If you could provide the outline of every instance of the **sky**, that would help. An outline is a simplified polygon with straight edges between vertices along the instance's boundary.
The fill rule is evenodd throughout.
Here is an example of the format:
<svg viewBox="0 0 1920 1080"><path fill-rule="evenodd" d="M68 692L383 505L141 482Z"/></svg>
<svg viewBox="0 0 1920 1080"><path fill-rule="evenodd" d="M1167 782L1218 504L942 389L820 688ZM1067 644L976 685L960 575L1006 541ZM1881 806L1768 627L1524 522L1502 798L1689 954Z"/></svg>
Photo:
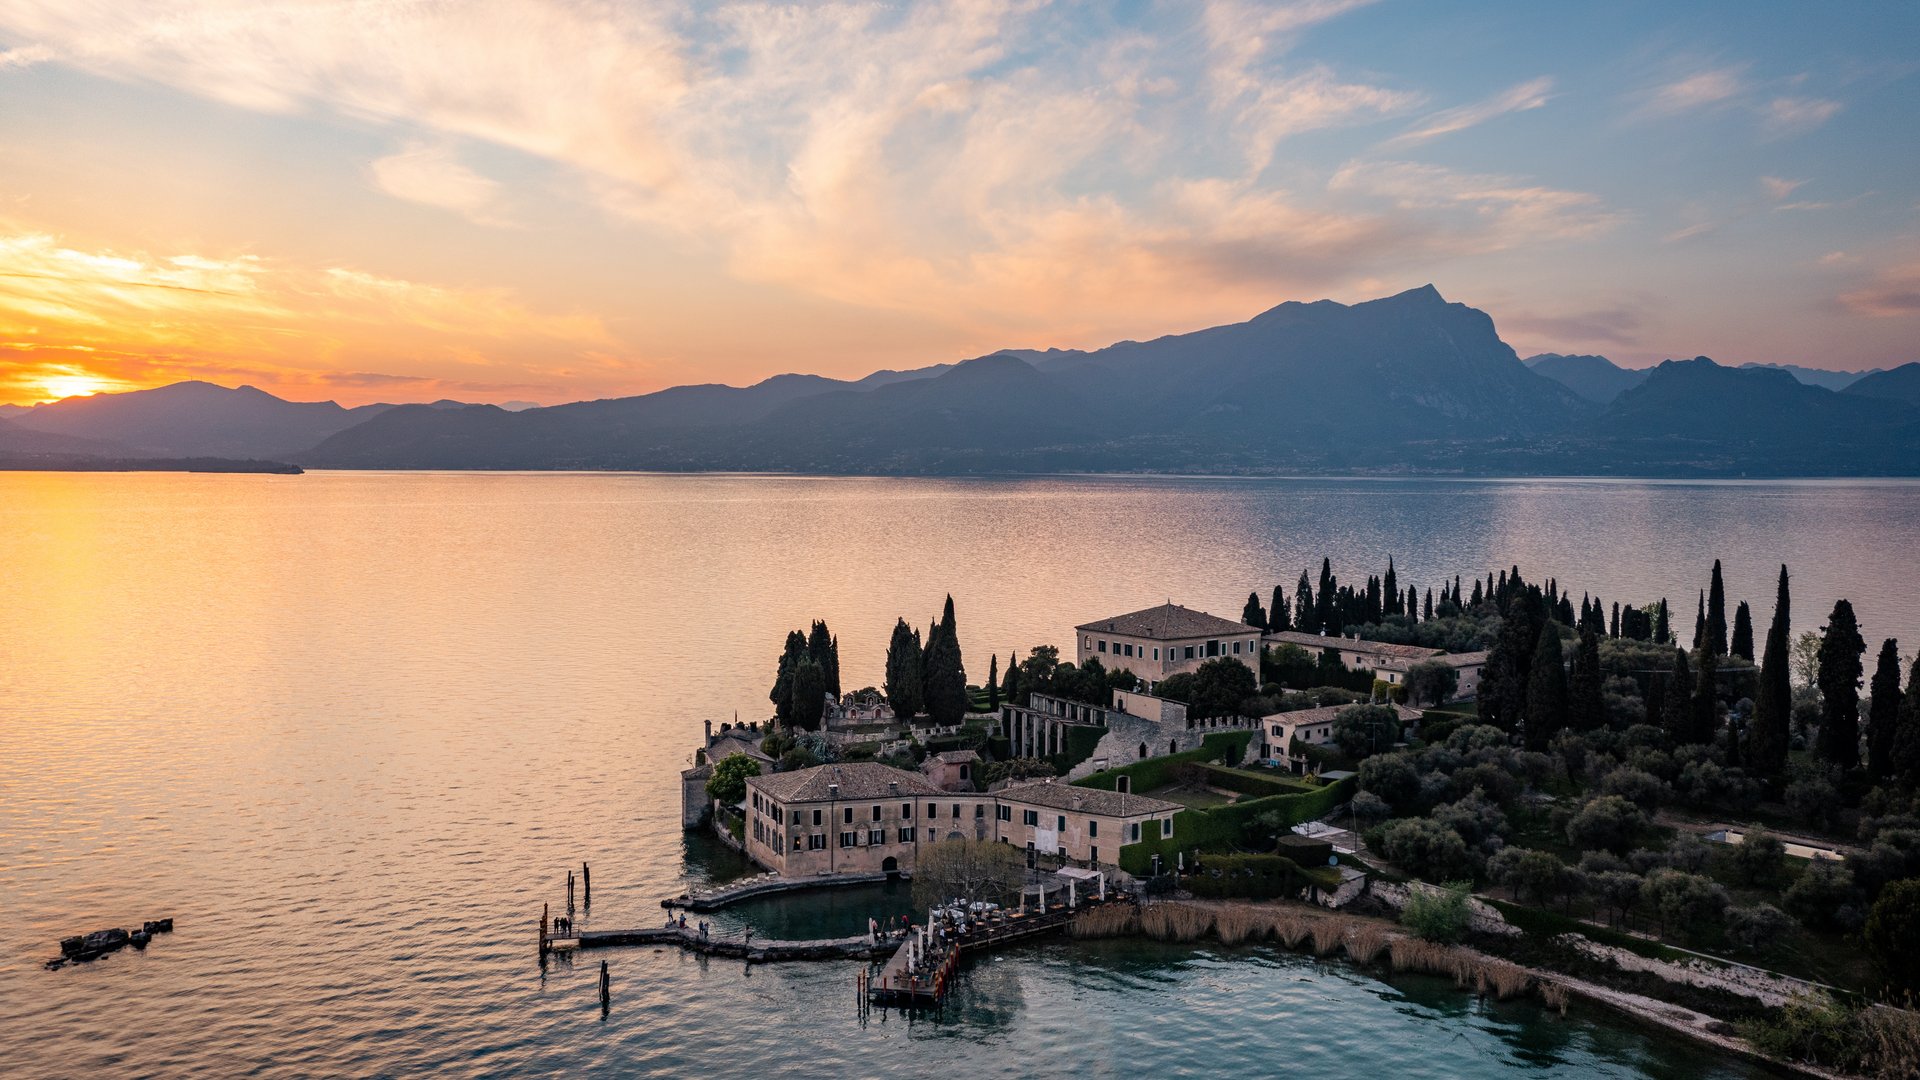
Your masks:
<svg viewBox="0 0 1920 1080"><path fill-rule="evenodd" d="M203 379L304 400L563 402L802 371L840 377L947 362L1010 347L1093 347L1243 320L1286 300L1364 300L1433 282L1447 298L1485 309L1517 352L1597 352L1634 367L1682 356L1860 370L1920 359L1920 6L1912 3L1423 3L1407 0L715 4L445 0L0 0L0 403Z"/></svg>

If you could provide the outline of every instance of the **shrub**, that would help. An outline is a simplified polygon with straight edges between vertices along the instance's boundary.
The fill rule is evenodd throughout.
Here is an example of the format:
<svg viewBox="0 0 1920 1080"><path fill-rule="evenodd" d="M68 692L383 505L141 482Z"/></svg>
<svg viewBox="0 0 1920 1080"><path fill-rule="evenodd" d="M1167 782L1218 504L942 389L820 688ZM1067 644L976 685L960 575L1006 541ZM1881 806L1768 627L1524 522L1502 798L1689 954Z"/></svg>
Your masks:
<svg viewBox="0 0 1920 1080"><path fill-rule="evenodd" d="M1391 708L1374 705L1352 705L1337 712L1332 725L1332 737L1343 753L1353 759L1360 759L1379 752L1391 749L1402 735L1397 713Z"/></svg>
<svg viewBox="0 0 1920 1080"><path fill-rule="evenodd" d="M1464 881L1455 881L1437 889L1424 889L1416 885L1412 887L1399 919L1400 923L1421 939L1447 944L1457 943L1465 936L1470 924L1469 902L1471 885Z"/></svg>
<svg viewBox="0 0 1920 1080"><path fill-rule="evenodd" d="M1784 846L1777 837L1761 831L1745 834L1742 843L1733 846L1727 855L1735 878L1748 885L1767 885L1777 880L1785 866Z"/></svg>
<svg viewBox="0 0 1920 1080"><path fill-rule="evenodd" d="M1398 810L1405 810L1414 804L1420 794L1420 777L1411 755L1403 751L1371 756L1362 763L1358 772L1360 789L1371 792Z"/></svg>
<svg viewBox="0 0 1920 1080"><path fill-rule="evenodd" d="M1782 907L1805 926L1816 929L1852 929L1847 923L1854 922L1858 895L1851 872L1846 867L1830 861L1814 861L1806 867L1800 876L1783 894Z"/></svg>
<svg viewBox="0 0 1920 1080"><path fill-rule="evenodd" d="M706 795L728 806L736 805L746 798L746 782L748 778L760 775L761 769L757 761L742 753L733 753L714 765L712 773L705 786Z"/></svg>
<svg viewBox="0 0 1920 1080"><path fill-rule="evenodd" d="M1872 906L1865 922L1863 935L1869 951L1880 965L1892 988L1901 991L1920 991L1920 879L1906 879L1887 886Z"/></svg>
<svg viewBox="0 0 1920 1080"><path fill-rule="evenodd" d="M1295 862L1282 856L1267 854L1251 855L1209 854L1201 857L1193 872L1183 879L1182 885L1196 897L1269 899L1279 897L1291 898L1300 894L1309 881Z"/></svg>
<svg viewBox="0 0 1920 1080"><path fill-rule="evenodd" d="M1705 933L1719 923L1728 905L1725 889L1707 877L1671 868L1661 868L1653 871L1646 878L1642 891L1646 902L1655 912L1664 932L1676 932L1691 937Z"/></svg>
<svg viewBox="0 0 1920 1080"><path fill-rule="evenodd" d="M1778 945L1794 930L1792 918L1772 905L1762 903L1757 905L1728 908L1725 914L1727 937L1737 945L1752 952L1763 952Z"/></svg>
<svg viewBox="0 0 1920 1080"><path fill-rule="evenodd" d="M1454 829L1430 820L1413 818L1395 821L1383 828L1382 847L1388 859L1411 874L1428 878L1449 879L1471 875L1472 863L1465 840Z"/></svg>
<svg viewBox="0 0 1920 1080"><path fill-rule="evenodd" d="M1577 812L1569 822L1566 831L1569 842L1577 848L1607 850L1617 854L1626 852L1648 825L1647 816L1637 807L1618 795L1608 795L1591 800Z"/></svg>

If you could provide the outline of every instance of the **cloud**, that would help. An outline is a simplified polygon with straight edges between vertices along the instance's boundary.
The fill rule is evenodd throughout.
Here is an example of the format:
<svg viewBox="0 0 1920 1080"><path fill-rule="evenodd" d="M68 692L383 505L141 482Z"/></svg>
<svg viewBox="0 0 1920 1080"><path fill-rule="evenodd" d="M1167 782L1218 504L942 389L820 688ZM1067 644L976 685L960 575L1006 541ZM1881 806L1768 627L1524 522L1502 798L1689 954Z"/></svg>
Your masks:
<svg viewBox="0 0 1920 1080"><path fill-rule="evenodd" d="M499 212L500 184L478 174L458 161L451 149L444 146L415 145L407 149L371 162L368 170L376 186L385 193L401 199L452 211L483 225L504 225L507 221Z"/></svg>
<svg viewBox="0 0 1920 1080"><path fill-rule="evenodd" d="M1882 269L1868 285L1839 295L1839 301L1845 309L1859 315L1876 318L1890 318L1920 315L1920 263L1908 263Z"/></svg>
<svg viewBox="0 0 1920 1080"><path fill-rule="evenodd" d="M1762 176L1759 181L1768 195L1776 201L1784 200L1796 190L1805 184L1806 180L1790 180L1769 176Z"/></svg>
<svg viewBox="0 0 1920 1080"><path fill-rule="evenodd" d="M1638 343L1638 331L1642 321L1639 312L1624 308L1613 308L1562 315L1503 315L1499 321L1503 331L1516 331L1562 343L1600 343L1630 346Z"/></svg>
<svg viewBox="0 0 1920 1080"><path fill-rule="evenodd" d="M1742 67L1728 67L1698 72L1643 92L1636 114L1644 119L1672 116L1728 102L1746 90Z"/></svg>
<svg viewBox="0 0 1920 1080"><path fill-rule="evenodd" d="M1769 102L1762 111L1762 127L1770 136L1779 137L1803 133L1821 126L1843 109L1842 103L1831 100L1808 98L1778 97Z"/></svg>
<svg viewBox="0 0 1920 1080"><path fill-rule="evenodd" d="M1455 231L1457 242L1468 249L1496 250L1528 243L1586 239L1608 231L1624 219L1594 194L1538 186L1518 177L1458 172L1434 165L1400 161L1350 163L1336 172L1329 185L1332 190L1357 192L1390 200L1398 209L1411 211L1444 210Z"/></svg>
<svg viewBox="0 0 1920 1080"><path fill-rule="evenodd" d="M18 67L28 67L54 59L52 51L44 46L34 45L0 50L0 71Z"/></svg>
<svg viewBox="0 0 1920 1080"><path fill-rule="evenodd" d="M1550 100L1554 80L1549 77L1540 77L1510 88L1486 100L1433 113L1421 120L1418 126L1389 140L1387 145L1394 145L1423 142L1473 127L1503 115L1540 108Z"/></svg>

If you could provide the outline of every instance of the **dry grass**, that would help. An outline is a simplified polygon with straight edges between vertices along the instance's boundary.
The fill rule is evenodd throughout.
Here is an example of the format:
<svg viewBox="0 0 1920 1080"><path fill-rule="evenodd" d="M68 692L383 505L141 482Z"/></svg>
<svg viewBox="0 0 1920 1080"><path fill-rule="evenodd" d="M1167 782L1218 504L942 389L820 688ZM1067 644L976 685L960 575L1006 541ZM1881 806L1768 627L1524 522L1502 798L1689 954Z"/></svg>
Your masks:
<svg viewBox="0 0 1920 1080"><path fill-rule="evenodd" d="M1128 936L1140 932L1139 912L1133 906L1122 904L1115 904L1092 909L1077 915L1071 925L1071 934L1077 938L1098 938Z"/></svg>
<svg viewBox="0 0 1920 1080"><path fill-rule="evenodd" d="M1249 940L1264 940L1270 932L1270 922L1262 912L1245 905L1231 905L1216 911L1214 919L1214 932L1224 946L1237 946Z"/></svg>
<svg viewBox="0 0 1920 1080"><path fill-rule="evenodd" d="M1864 1045L1861 1064L1863 1072L1873 1077L1888 1078L1920 1076L1920 1014L1893 1007L1868 1008L1860 1017L1859 1025Z"/></svg>
<svg viewBox="0 0 1920 1080"><path fill-rule="evenodd" d="M1388 949L1393 935L1384 927L1371 923L1361 923L1352 927L1347 936L1346 947L1349 957L1360 965L1371 965Z"/></svg>
<svg viewBox="0 0 1920 1080"><path fill-rule="evenodd" d="M1298 949L1310 937L1313 921L1297 912L1279 911L1272 916L1272 931L1274 938L1291 949Z"/></svg>
<svg viewBox="0 0 1920 1080"><path fill-rule="evenodd" d="M1542 981L1535 987L1546 1006L1557 1011L1564 1018L1567 1014L1570 998L1568 990L1558 982Z"/></svg>
<svg viewBox="0 0 1920 1080"><path fill-rule="evenodd" d="M1314 952L1319 956L1328 956L1341 947L1344 941L1346 927L1343 920L1327 919L1319 919L1314 922L1310 932L1310 936Z"/></svg>
<svg viewBox="0 0 1920 1080"><path fill-rule="evenodd" d="M1159 903L1144 908L1140 915L1141 930L1147 936L1156 940L1186 942L1198 941L1212 928L1214 917L1212 910L1195 905L1175 903Z"/></svg>

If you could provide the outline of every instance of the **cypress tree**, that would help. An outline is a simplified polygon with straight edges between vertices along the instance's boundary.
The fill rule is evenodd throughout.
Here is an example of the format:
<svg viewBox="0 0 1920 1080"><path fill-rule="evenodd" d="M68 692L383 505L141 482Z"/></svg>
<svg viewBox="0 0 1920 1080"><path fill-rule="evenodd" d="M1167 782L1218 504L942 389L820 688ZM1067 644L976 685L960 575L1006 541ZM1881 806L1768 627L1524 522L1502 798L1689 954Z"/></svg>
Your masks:
<svg viewBox="0 0 1920 1080"><path fill-rule="evenodd" d="M1711 574L1709 592L1707 597L1705 627L1708 649L1716 656L1725 656L1728 652L1727 624L1724 587L1721 562L1716 558Z"/></svg>
<svg viewBox="0 0 1920 1080"><path fill-rule="evenodd" d="M1621 605L1616 601L1612 607L1609 637L1617 641L1621 636Z"/></svg>
<svg viewBox="0 0 1920 1080"><path fill-rule="evenodd" d="M1573 667L1573 675L1569 685L1569 723L1576 731L1585 732L1600 728L1606 723L1598 633L1590 627L1582 631Z"/></svg>
<svg viewBox="0 0 1920 1080"><path fill-rule="evenodd" d="M927 652L925 707L930 718L940 725L958 724L963 718L968 708L965 671L958 639L952 597L948 595L940 622L936 625Z"/></svg>
<svg viewBox="0 0 1920 1080"><path fill-rule="evenodd" d="M1865 648L1850 601L1841 598L1836 604L1823 631L1819 652L1819 672L1817 680L1823 700L1819 750L1824 759L1848 771L1859 764L1859 736L1858 723L1859 685L1863 671L1861 659Z"/></svg>
<svg viewBox="0 0 1920 1080"><path fill-rule="evenodd" d="M1547 750L1554 735L1566 726L1569 708L1569 686L1557 624L1549 621L1542 626L1537 646L1533 654L1527 689L1524 728L1525 743L1528 749L1543 752Z"/></svg>
<svg viewBox="0 0 1920 1080"><path fill-rule="evenodd" d="M1650 672L1647 678L1647 689L1644 701L1644 713L1643 722L1655 726L1660 726L1664 724L1667 683L1666 673Z"/></svg>
<svg viewBox="0 0 1920 1080"><path fill-rule="evenodd" d="M1895 774L1903 785L1910 789L1920 785L1920 659L1916 659L1910 667L1905 693L1900 704L1899 723L1892 750L1892 765Z"/></svg>
<svg viewBox="0 0 1920 1080"><path fill-rule="evenodd" d="M1264 631L1268 629L1268 618L1266 610L1261 605L1259 596L1257 592L1250 592L1242 613L1241 623Z"/></svg>
<svg viewBox="0 0 1920 1080"><path fill-rule="evenodd" d="M1000 684L998 669L997 653L990 655L990 664L986 684L988 695L989 710L998 714L1001 701Z"/></svg>
<svg viewBox="0 0 1920 1080"><path fill-rule="evenodd" d="M1292 619L1289 606L1281 586L1276 585L1273 590L1271 607L1269 613L1269 632L1284 632L1292 629Z"/></svg>
<svg viewBox="0 0 1920 1080"><path fill-rule="evenodd" d="M807 654L821 669L826 693L830 694L837 700L841 693L837 647L837 639L832 636L826 623L817 619L812 625L807 640Z"/></svg>
<svg viewBox="0 0 1920 1080"><path fill-rule="evenodd" d="M900 618L893 631L886 657L884 689L890 706L898 718L905 719L919 714L924 707L923 648L918 631L912 629Z"/></svg>
<svg viewBox="0 0 1920 1080"><path fill-rule="evenodd" d="M1676 649L1674 666L1670 674L1665 693L1664 712L1661 723L1673 745L1680 745L1689 741L1692 712L1691 690L1693 679L1685 650Z"/></svg>
<svg viewBox="0 0 1920 1080"><path fill-rule="evenodd" d="M1010 653L1009 660L1000 689L1001 700L1006 703L1016 705L1024 705L1021 669L1015 653Z"/></svg>
<svg viewBox="0 0 1920 1080"><path fill-rule="evenodd" d="M1760 775L1777 778L1784 773L1789 750L1792 698L1789 667L1790 615L1789 575L1784 563L1780 570L1775 612L1767 637L1760 670L1754 717L1750 732L1745 760L1749 769Z"/></svg>
<svg viewBox="0 0 1920 1080"><path fill-rule="evenodd" d="M791 725L792 673L801 660L809 658L807 636L796 630L790 632L786 640L783 653L778 663L776 679L769 697L775 708L777 720L783 725Z"/></svg>
<svg viewBox="0 0 1920 1080"><path fill-rule="evenodd" d="M1753 631L1750 608L1746 601L1741 601L1737 605L1729 648L1730 654L1743 659L1751 663L1755 658Z"/></svg>
<svg viewBox="0 0 1920 1080"><path fill-rule="evenodd" d="M1867 730L1867 762L1869 775L1876 784L1894 774L1892 755L1899 724L1901 703L1900 666L1896 639L1885 639L1877 659L1877 666L1870 685L1871 691Z"/></svg>
<svg viewBox="0 0 1920 1080"><path fill-rule="evenodd" d="M1707 628L1705 591L1701 590L1699 598L1692 648L1697 651L1708 651L1707 642L1708 629Z"/></svg>
<svg viewBox="0 0 1920 1080"><path fill-rule="evenodd" d="M1477 607L1484 602L1484 596L1481 583L1477 578L1476 583L1470 599L1470 606Z"/></svg>
<svg viewBox="0 0 1920 1080"><path fill-rule="evenodd" d="M1396 571L1393 559L1391 555L1382 586L1384 592L1386 607L1383 613L1388 615L1405 613L1400 592L1398 587Z"/></svg>
<svg viewBox="0 0 1920 1080"><path fill-rule="evenodd" d="M1435 609L1433 588L1429 587L1426 592L1424 606L1424 620L1430 622L1435 618Z"/></svg>
<svg viewBox="0 0 1920 1080"><path fill-rule="evenodd" d="M1308 633L1318 633L1321 627L1317 620L1317 607L1308 574L1304 569L1296 586L1295 601L1295 626L1298 631Z"/></svg>
<svg viewBox="0 0 1920 1080"><path fill-rule="evenodd" d="M1538 647L1539 635L1546 620L1537 591L1523 590L1513 595L1506 608L1500 631L1484 669L1476 704L1481 720L1510 732L1516 729L1525 713L1533 656Z"/></svg>
<svg viewBox="0 0 1920 1080"><path fill-rule="evenodd" d="M1658 602L1653 629L1653 639L1655 644L1668 644L1672 639L1669 615L1669 606L1665 597Z"/></svg>
<svg viewBox="0 0 1920 1080"><path fill-rule="evenodd" d="M1709 650L1701 653L1697 682L1691 703L1691 720L1687 742L1709 745L1713 742L1719 726L1717 704L1717 655Z"/></svg>
<svg viewBox="0 0 1920 1080"><path fill-rule="evenodd" d="M790 680L791 698L789 709L792 727L799 730L818 731L822 725L825 697L825 673L810 655L802 655L793 667Z"/></svg>

